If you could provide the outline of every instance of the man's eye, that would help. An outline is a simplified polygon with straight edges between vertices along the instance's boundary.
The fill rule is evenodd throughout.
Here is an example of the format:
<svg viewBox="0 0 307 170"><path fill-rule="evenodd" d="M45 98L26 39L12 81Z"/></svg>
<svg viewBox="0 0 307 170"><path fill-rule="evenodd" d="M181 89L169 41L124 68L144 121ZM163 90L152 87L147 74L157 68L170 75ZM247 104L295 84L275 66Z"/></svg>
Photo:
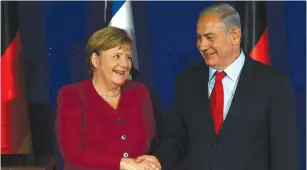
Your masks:
<svg viewBox="0 0 307 170"><path fill-rule="evenodd" d="M126 57L130 60L132 60L132 57L130 56Z"/></svg>
<svg viewBox="0 0 307 170"><path fill-rule="evenodd" d="M207 37L208 40L211 40L215 37Z"/></svg>

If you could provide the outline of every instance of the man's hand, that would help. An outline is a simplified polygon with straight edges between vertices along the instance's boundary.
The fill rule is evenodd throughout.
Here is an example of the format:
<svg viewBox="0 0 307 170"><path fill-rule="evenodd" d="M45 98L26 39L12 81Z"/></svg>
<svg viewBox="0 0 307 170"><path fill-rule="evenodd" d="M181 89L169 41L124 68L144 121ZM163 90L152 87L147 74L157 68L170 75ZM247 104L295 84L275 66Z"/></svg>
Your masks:
<svg viewBox="0 0 307 170"><path fill-rule="evenodd" d="M156 157L155 156L147 155L142 155L144 156L139 156L136 160L135 162L138 163L144 163L149 164L153 167L156 167L160 170L162 169L162 167L160 163Z"/></svg>
<svg viewBox="0 0 307 170"><path fill-rule="evenodd" d="M160 170L160 168L156 166L155 165L145 161L144 162L136 163L135 159L129 158L122 158L120 164L120 170Z"/></svg>

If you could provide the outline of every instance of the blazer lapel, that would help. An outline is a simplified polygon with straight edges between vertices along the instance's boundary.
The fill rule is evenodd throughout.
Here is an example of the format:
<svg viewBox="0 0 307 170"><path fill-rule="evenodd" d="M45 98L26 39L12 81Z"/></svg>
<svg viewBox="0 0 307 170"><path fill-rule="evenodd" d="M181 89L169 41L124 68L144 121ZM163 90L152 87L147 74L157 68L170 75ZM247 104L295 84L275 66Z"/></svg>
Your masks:
<svg viewBox="0 0 307 170"><path fill-rule="evenodd" d="M222 134L227 133L227 129L236 121L236 117L240 114L241 114L243 109L241 108L245 106L245 103L247 96L248 98L248 93L251 89L249 88L250 82L251 77L252 79L252 68L253 64L250 58L247 56L239 78L236 90L229 109L228 113L220 131L219 136L224 135Z"/></svg>

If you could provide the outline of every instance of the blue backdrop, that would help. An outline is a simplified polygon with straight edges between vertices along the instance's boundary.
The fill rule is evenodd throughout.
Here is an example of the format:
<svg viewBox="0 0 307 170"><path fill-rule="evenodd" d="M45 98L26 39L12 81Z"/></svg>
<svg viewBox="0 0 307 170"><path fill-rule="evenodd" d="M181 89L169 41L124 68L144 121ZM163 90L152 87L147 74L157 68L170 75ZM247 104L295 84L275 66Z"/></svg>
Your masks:
<svg viewBox="0 0 307 170"><path fill-rule="evenodd" d="M20 16L24 54L26 61L29 104L33 105L35 110L36 106L40 104L46 105L50 110L50 122L52 125L56 107L56 95L59 88L64 85L86 78L83 61L83 53L88 36L95 30L106 25L103 21L103 13L100 9L104 8L103 2L93 2L82 1L78 2L21 2ZM174 76L197 61L201 60L195 45L196 22L200 10L213 2L140 2L132 2L134 16L140 69L141 73L141 81L150 87L153 92L161 109L159 113L162 120L167 120L168 110L172 105L174 93L173 88ZM305 77L306 63L306 3L302 2L268 2L267 7L271 64L283 71L290 73L295 89L301 129L302 170L305 169L306 131L306 111L305 107L306 99L306 81ZM41 113L34 116L41 116L45 113Z"/></svg>

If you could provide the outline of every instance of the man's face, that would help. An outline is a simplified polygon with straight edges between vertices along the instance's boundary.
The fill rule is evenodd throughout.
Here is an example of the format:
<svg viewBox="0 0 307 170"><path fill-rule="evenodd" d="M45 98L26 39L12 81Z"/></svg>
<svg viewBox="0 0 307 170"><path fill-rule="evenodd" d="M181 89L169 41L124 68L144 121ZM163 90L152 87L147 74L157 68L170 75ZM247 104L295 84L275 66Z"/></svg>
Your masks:
<svg viewBox="0 0 307 170"><path fill-rule="evenodd" d="M234 54L234 48L237 43L233 41L232 30L227 30L219 14L205 14L201 15L197 23L197 46L204 60L207 65L217 69L223 69L227 67L230 63L229 62Z"/></svg>

